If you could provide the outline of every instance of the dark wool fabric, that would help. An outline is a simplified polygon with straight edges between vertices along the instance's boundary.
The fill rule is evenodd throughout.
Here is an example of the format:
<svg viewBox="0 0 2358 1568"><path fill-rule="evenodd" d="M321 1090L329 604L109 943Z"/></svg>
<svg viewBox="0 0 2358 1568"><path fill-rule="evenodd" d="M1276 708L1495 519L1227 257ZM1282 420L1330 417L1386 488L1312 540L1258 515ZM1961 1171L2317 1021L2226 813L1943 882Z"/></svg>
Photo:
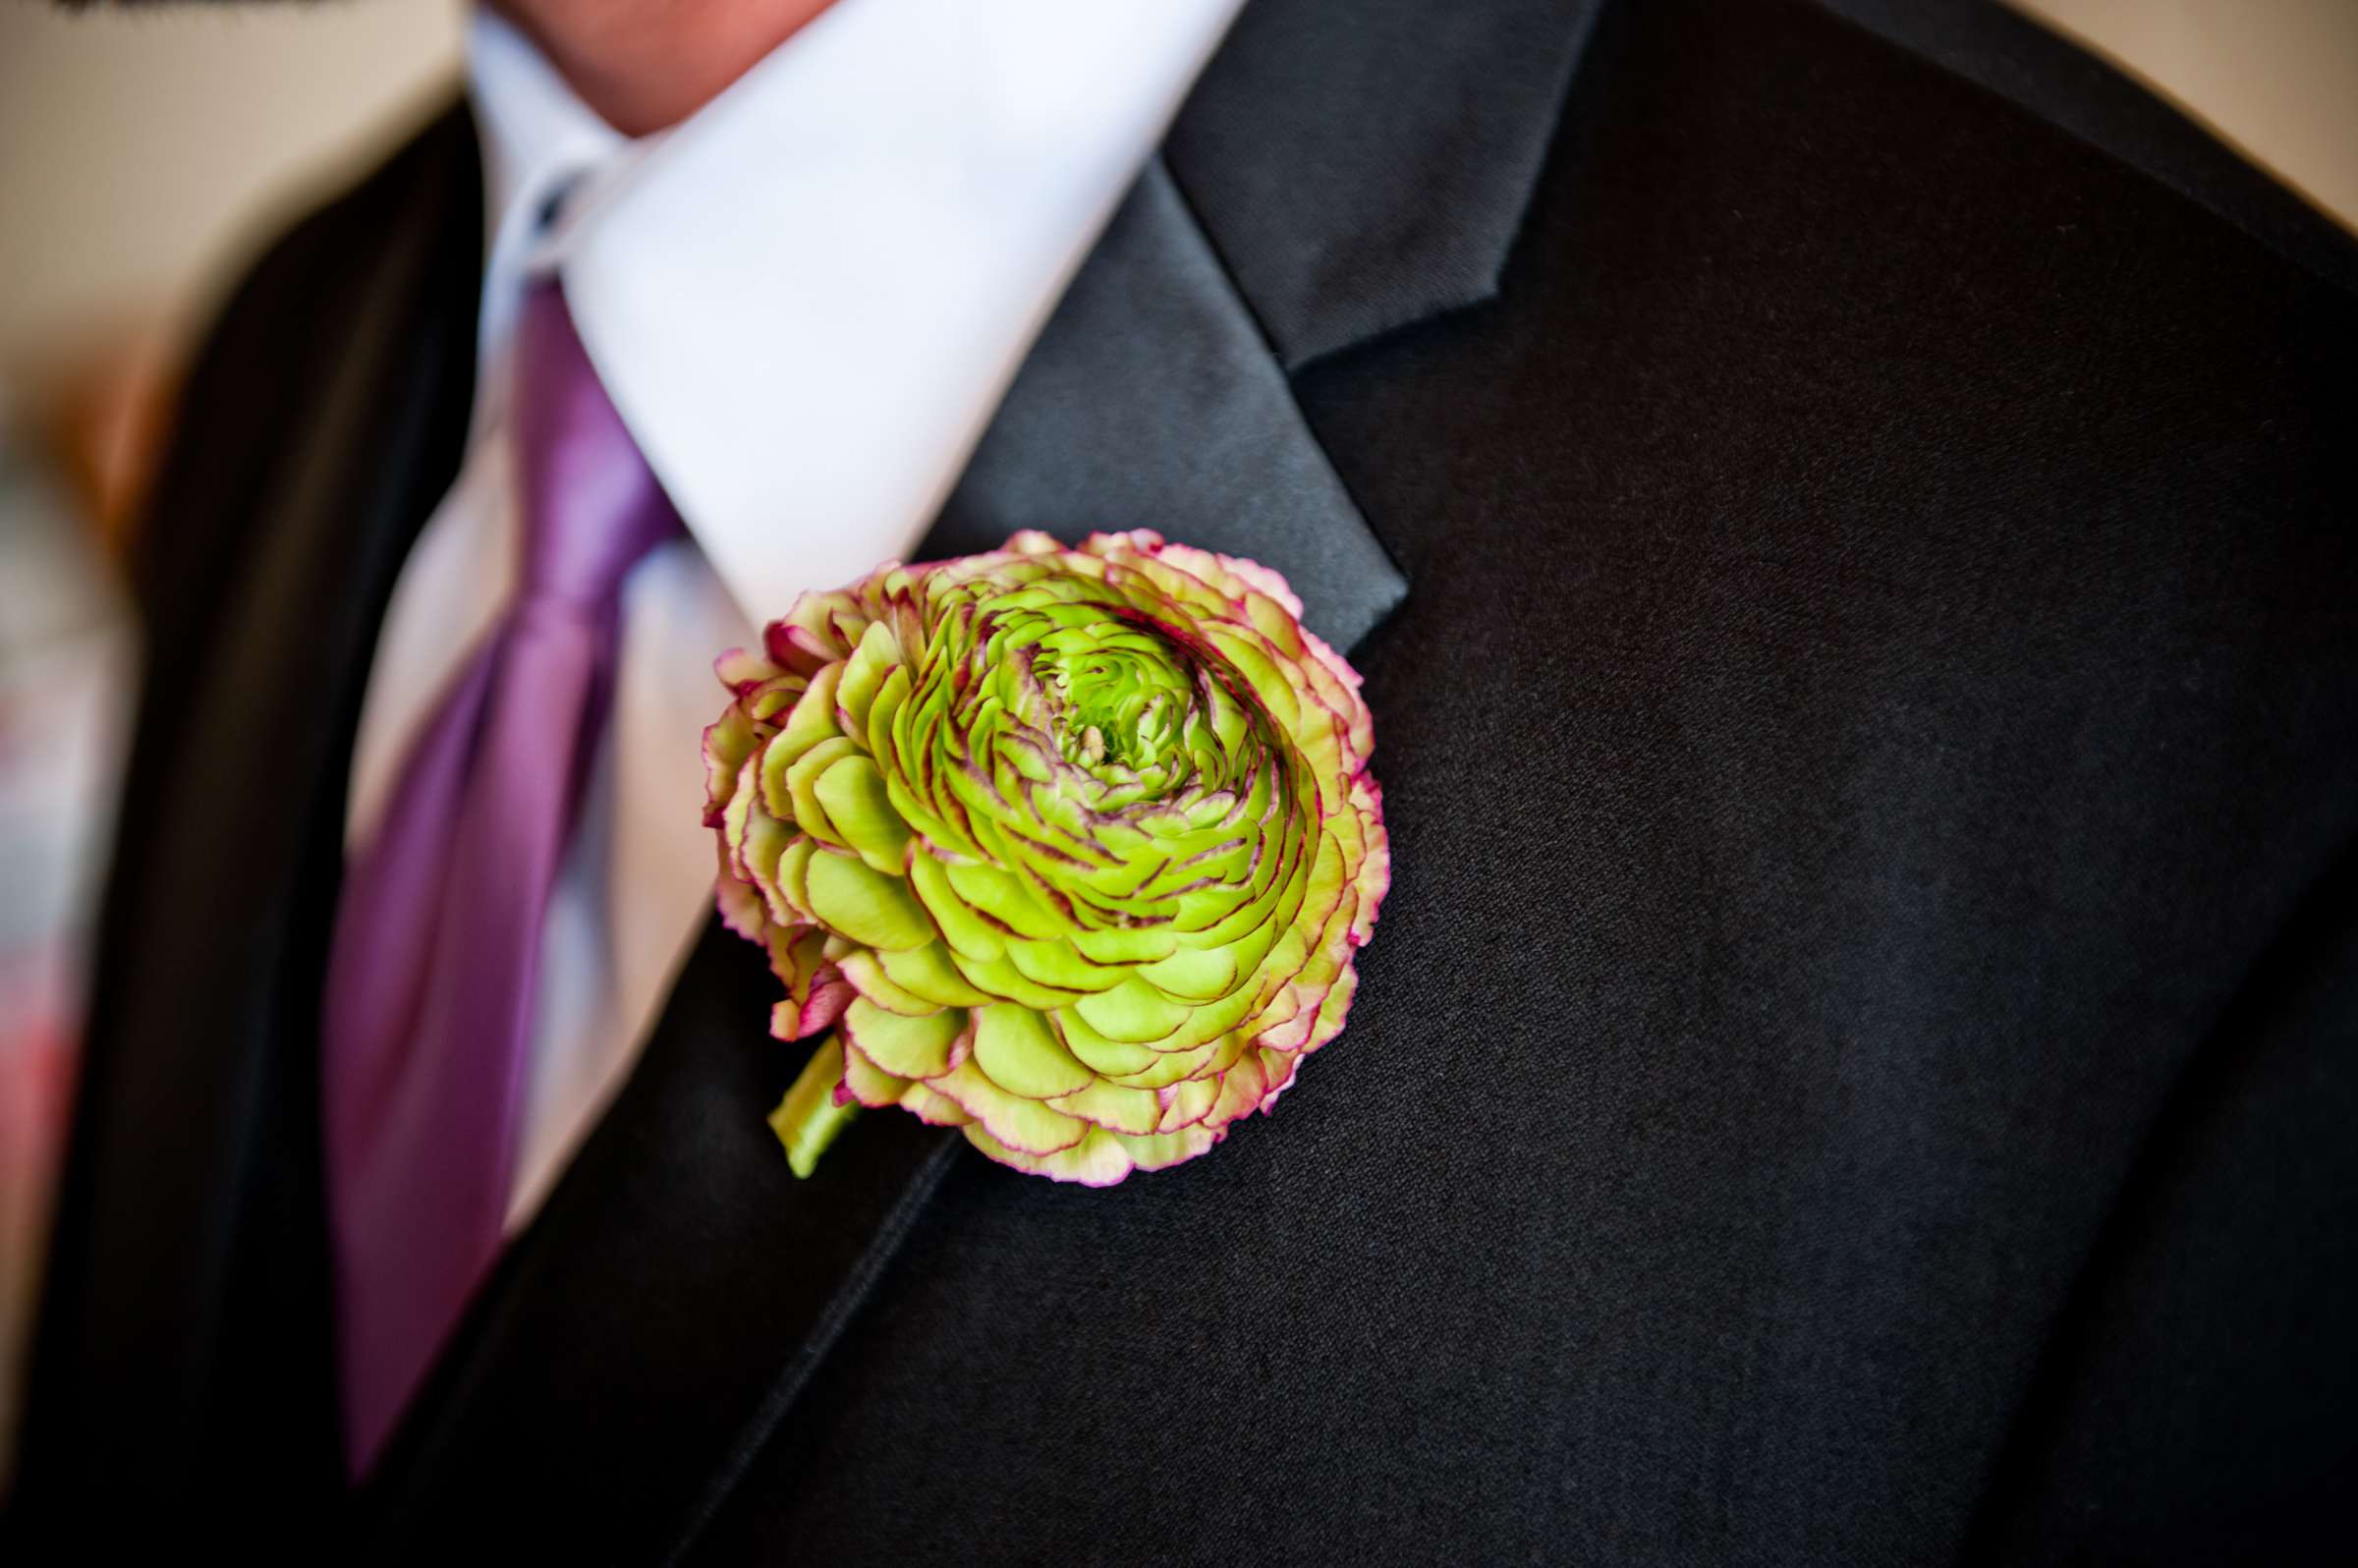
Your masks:
<svg viewBox="0 0 2358 1568"><path fill-rule="evenodd" d="M1946 7L1916 48L1888 5L1654 3L1457 6L1422 55L1402 5L1256 0L1024 372L927 550L982 548L1014 521L1069 532L1205 511L1288 559L1366 675L1397 871L1347 1032L1209 1158L1097 1193L1019 1177L903 1115L867 1115L797 1184L760 1119L800 1063L761 1035L772 985L756 951L715 928L695 953L635 1076L477 1304L369 1487L339 1495L310 1051L352 722L392 574L458 461L480 240L472 132L453 117L272 253L222 319L158 506L158 643L25 1448L16 1540L84 1552L222 1544L253 1560L690 1563L2175 1563L2333 1561L2358 1464L2358 303L2347 246L2106 79L2096 109L2051 103L2088 62L2012 41L1977 57Z"/></svg>

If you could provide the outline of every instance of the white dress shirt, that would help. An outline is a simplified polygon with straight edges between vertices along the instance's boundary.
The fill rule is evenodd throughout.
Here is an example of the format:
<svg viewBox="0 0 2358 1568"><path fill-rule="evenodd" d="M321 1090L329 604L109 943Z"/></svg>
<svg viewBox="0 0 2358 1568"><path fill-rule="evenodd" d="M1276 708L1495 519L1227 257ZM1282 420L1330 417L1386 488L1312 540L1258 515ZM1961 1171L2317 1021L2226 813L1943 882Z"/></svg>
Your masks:
<svg viewBox="0 0 2358 1568"><path fill-rule="evenodd" d="M710 910L714 855L702 817L702 731L723 704L710 663L808 588L836 587L916 546L1075 269L1155 144L1242 0L839 0L707 106L671 131L631 141L598 121L520 33L487 12L475 17L469 40L470 86L482 136L489 211L476 408L462 471L402 569L371 669L352 769L347 853L368 843L415 734L513 591L516 523L508 399L513 322L526 282L554 268L604 386L685 520L690 536L648 556L627 582L616 700L545 926L527 1100L508 1219L511 1235L529 1220L630 1069Z"/></svg>

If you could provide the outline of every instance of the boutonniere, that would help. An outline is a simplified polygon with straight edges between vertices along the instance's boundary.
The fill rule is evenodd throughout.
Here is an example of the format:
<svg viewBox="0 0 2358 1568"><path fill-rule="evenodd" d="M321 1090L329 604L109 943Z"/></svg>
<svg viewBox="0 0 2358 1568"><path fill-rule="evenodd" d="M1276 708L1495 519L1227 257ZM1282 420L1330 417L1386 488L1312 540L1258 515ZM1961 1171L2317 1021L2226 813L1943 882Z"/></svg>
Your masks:
<svg viewBox="0 0 2358 1568"><path fill-rule="evenodd" d="M1075 550L1026 532L992 554L881 570L848 589L804 594L756 650L727 654L716 667L733 700L705 736L709 822L719 841L718 906L731 929L764 945L785 993L770 1022L779 1040L824 1037L770 1121L802 1176L858 1107L902 1106L1010 1167L1098 1186L1202 1155L1247 1113L1269 1110L1307 1056L1341 1031L1390 870L1368 711L1352 667L1300 624L1301 602L1271 570L1137 532L1093 535Z"/></svg>

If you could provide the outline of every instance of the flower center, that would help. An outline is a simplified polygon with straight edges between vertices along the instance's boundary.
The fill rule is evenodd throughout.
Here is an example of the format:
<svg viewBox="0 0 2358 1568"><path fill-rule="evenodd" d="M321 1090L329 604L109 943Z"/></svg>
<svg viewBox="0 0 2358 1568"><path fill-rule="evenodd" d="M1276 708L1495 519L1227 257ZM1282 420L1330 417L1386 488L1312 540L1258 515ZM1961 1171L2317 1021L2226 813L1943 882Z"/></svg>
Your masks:
<svg viewBox="0 0 2358 1568"><path fill-rule="evenodd" d="M1148 630L1100 625L1060 631L1043 640L1034 660L1034 674L1060 702L1056 740L1064 759L1095 770L1107 764L1133 774L1163 768L1176 748L1194 687L1192 672L1182 668L1171 645Z"/></svg>

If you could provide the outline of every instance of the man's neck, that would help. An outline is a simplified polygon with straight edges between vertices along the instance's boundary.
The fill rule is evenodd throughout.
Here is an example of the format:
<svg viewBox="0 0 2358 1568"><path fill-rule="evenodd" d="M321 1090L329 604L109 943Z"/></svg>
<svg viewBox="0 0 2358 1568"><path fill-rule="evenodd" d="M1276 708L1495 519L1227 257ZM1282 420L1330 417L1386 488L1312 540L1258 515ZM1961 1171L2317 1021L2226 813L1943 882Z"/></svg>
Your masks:
<svg viewBox="0 0 2358 1568"><path fill-rule="evenodd" d="M586 104L619 132L636 138L671 126L697 112L834 0L734 0L728 4L680 5L671 0L486 0L533 40Z"/></svg>

